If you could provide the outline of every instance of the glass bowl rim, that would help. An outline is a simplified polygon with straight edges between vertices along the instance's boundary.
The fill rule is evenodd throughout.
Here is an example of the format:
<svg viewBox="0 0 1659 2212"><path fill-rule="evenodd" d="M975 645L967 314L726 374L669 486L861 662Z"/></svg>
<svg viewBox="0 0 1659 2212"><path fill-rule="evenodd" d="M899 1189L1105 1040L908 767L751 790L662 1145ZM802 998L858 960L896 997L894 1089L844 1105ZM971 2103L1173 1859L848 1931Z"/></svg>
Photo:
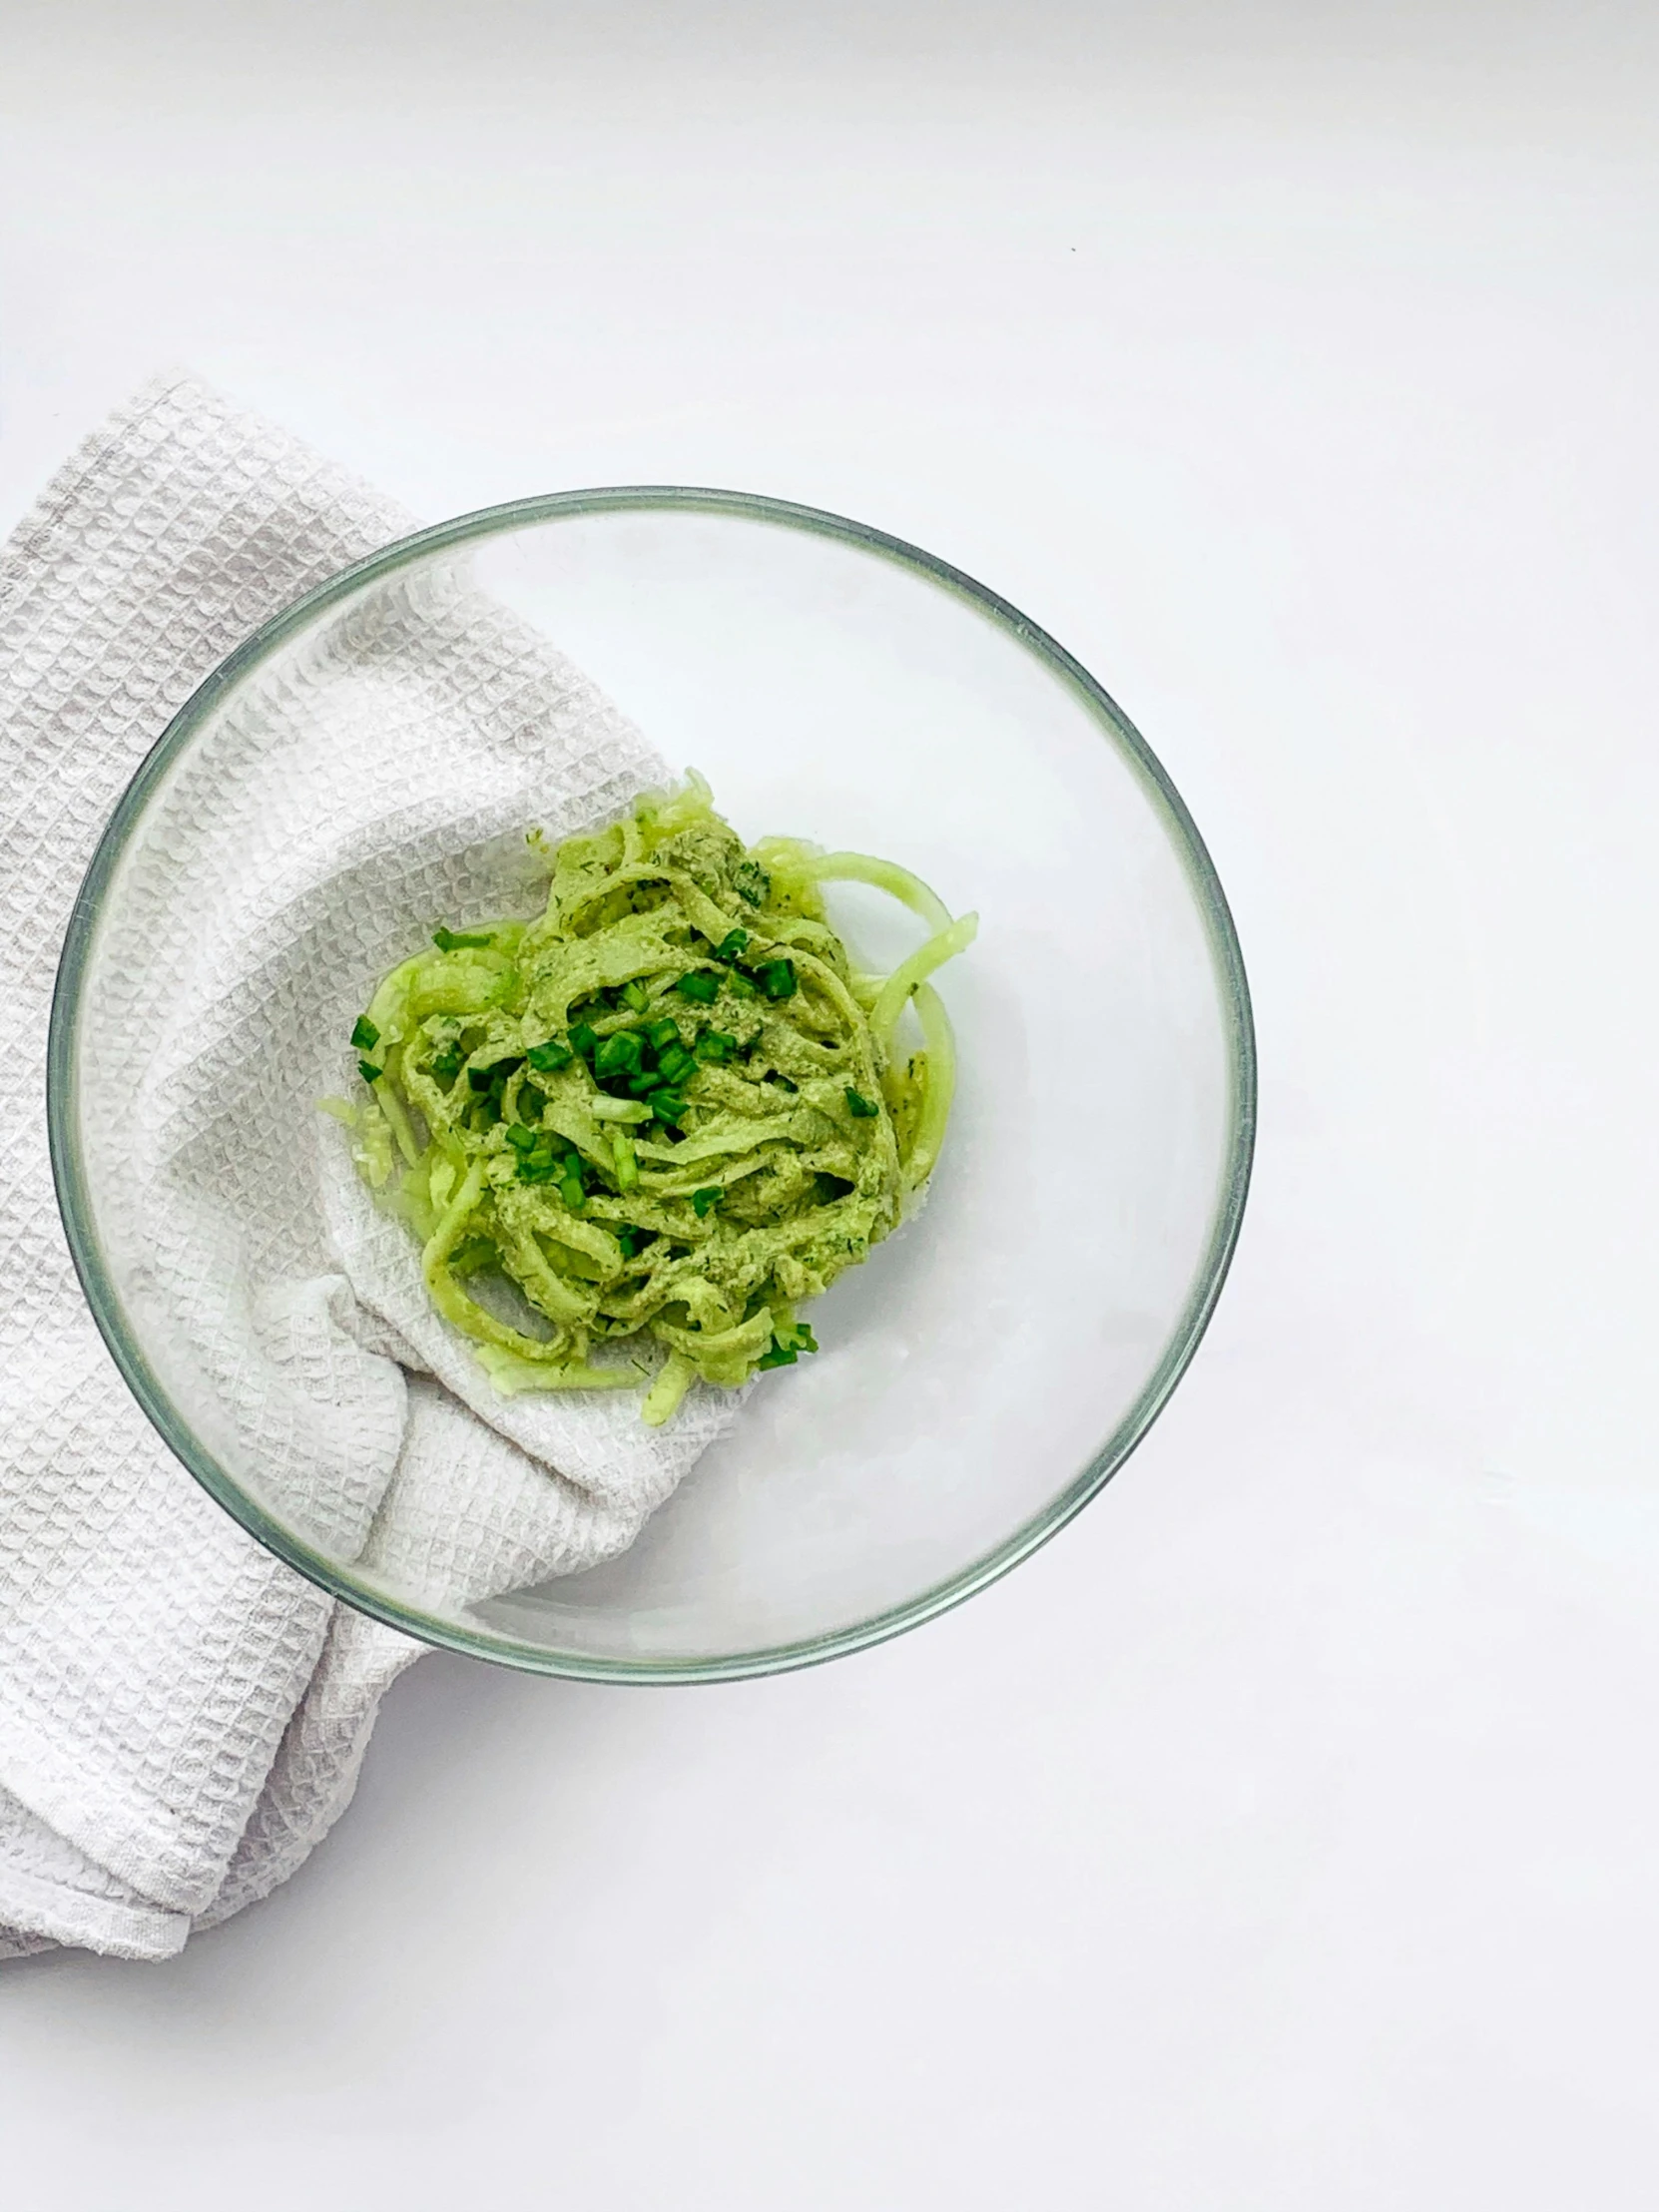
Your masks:
<svg viewBox="0 0 1659 2212"><path fill-rule="evenodd" d="M952 565L889 533L820 509L760 494L691 486L635 484L540 494L490 506L414 531L340 570L277 611L229 654L180 708L133 776L102 832L70 916L56 977L49 1027L46 1105L51 1164L69 1250L97 1327L130 1389L168 1447L219 1504L267 1549L332 1597L430 1645L549 1676L611 1682L717 1682L790 1671L869 1647L931 1619L992 1583L1047 1541L1097 1495L1145 1436L1193 1359L1219 1298L1236 1248L1250 1181L1256 1123L1257 1059L1250 993L1235 924L1214 864L1184 802L1152 749L1106 691L1064 647L1005 599ZM154 791L215 706L248 674L330 606L436 552L546 521L625 511L700 512L784 526L840 542L888 560L964 600L1050 668L1116 744L1164 819L1206 928L1223 1001L1230 1080L1230 1129L1208 1248L1161 1357L1133 1404L1079 1474L1000 1544L918 1595L849 1626L791 1643L692 1660L603 1657L553 1651L519 1638L437 1617L356 1576L277 1521L204 1446L154 1375L103 1260L89 1200L77 1122L77 1058L85 974L106 892Z"/></svg>

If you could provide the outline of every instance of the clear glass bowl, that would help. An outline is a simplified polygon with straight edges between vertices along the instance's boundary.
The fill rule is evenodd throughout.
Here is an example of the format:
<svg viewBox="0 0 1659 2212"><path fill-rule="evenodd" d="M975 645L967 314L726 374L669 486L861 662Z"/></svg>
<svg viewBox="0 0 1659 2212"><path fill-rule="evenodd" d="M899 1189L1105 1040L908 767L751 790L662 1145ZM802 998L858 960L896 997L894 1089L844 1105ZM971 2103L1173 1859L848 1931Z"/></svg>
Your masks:
<svg viewBox="0 0 1659 2212"><path fill-rule="evenodd" d="M48 1099L54 1163L69 1242L96 1319L127 1381L174 1453L247 1530L322 1588L423 1640L535 1671L603 1679L699 1681L781 1670L850 1651L927 1619L1008 1570L1095 1496L1145 1433L1191 1360L1224 1281L1245 1202L1254 1124L1255 1056L1244 966L1221 886L1186 808L1146 744L1087 671L1003 599L912 546L831 515L744 494L651 487L548 495L466 516L398 542L313 591L253 635L180 712L116 809L68 931L54 1012ZM236 716L247 731L301 658L371 636L386 609L450 608L476 588L535 625L612 697L674 766L696 765L745 836L784 831L898 858L982 920L977 944L939 979L957 1027L962 1074L952 1129L925 1213L812 1310L824 1354L767 1379L629 1551L599 1568L469 1605L375 1580L322 1513L294 1514L225 1401L237 1382L191 1361L146 1293L144 1164L126 1154L124 1113L165 1025L110 1048L97 1009L143 955L145 861L189 834L205 762ZM271 722L272 772L304 832L304 740L289 716ZM393 715L355 736L395 783L401 734ZM303 1152L311 1133L278 1125L249 1127L248 1145ZM867 938L871 897L849 889L837 909Z"/></svg>

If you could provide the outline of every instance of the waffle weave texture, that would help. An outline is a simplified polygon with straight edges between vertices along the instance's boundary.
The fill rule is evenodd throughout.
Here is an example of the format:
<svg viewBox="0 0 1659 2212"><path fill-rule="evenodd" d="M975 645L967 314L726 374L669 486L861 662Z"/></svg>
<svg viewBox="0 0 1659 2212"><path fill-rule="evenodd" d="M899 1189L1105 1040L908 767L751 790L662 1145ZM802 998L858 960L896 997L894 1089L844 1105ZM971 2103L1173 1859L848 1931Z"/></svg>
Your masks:
<svg viewBox="0 0 1659 2212"><path fill-rule="evenodd" d="M374 1211L314 1098L349 1082L344 1035L375 977L433 925L535 906L522 830L533 822L555 836L611 817L666 772L639 734L545 640L450 569L391 582L361 611L272 668L206 734L153 811L99 958L84 1014L83 1125L107 1248L129 1305L166 1337L184 1395L214 1404L220 1456L256 1469L269 1501L322 1548L449 1607L597 1563L621 1550L731 1414L730 1402L702 1392L667 1436L643 1429L632 1393L499 1398L424 1299L413 1242ZM328 1598L257 1545L174 1459L125 1387L87 1310L64 1243L46 1153L44 1073L51 988L67 917L104 823L172 715L241 639L303 591L415 526L405 513L278 430L182 375L158 379L82 447L0 555L0 989L9 1048L0 1065L0 1958L61 1943L152 1959L268 1893L297 1867L348 1803L381 1694L423 1647Z"/></svg>

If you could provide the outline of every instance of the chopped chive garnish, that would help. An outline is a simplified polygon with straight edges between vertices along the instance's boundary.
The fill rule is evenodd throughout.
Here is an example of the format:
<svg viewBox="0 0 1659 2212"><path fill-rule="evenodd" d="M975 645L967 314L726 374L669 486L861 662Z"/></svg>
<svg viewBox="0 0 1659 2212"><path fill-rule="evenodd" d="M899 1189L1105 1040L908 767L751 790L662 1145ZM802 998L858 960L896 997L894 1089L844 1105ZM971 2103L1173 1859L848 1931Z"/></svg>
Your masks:
<svg viewBox="0 0 1659 2212"><path fill-rule="evenodd" d="M737 1049L737 1040L733 1035L715 1030L705 1030L698 1039L695 1048L696 1059L710 1063L726 1062L733 1058Z"/></svg>
<svg viewBox="0 0 1659 2212"><path fill-rule="evenodd" d="M506 1133L506 1140L513 1148L521 1153L530 1153L536 1142L536 1133L524 1125L515 1123L508 1126Z"/></svg>
<svg viewBox="0 0 1659 2212"><path fill-rule="evenodd" d="M632 1011L644 1013L649 1003L648 995L642 983L636 979L628 982L623 988L621 995L623 1000Z"/></svg>
<svg viewBox="0 0 1659 2212"><path fill-rule="evenodd" d="M763 1370L795 1364L802 1352L816 1354L819 1349L810 1326L802 1323L775 1331L771 1348L757 1363L758 1369Z"/></svg>
<svg viewBox="0 0 1659 2212"><path fill-rule="evenodd" d="M570 1042L575 1051L585 1058L592 1054L599 1042L597 1033L590 1024L584 1021L571 1027L569 1032Z"/></svg>
<svg viewBox="0 0 1659 2212"><path fill-rule="evenodd" d="M718 978L703 971L694 970L681 977L676 986L681 996L698 1003L712 1004L718 996L719 986Z"/></svg>
<svg viewBox="0 0 1659 2212"><path fill-rule="evenodd" d="M570 1064L575 1056L570 1047L559 1040L550 1039L529 1049L526 1055L529 1066L539 1072L548 1073L557 1072Z"/></svg>
<svg viewBox="0 0 1659 2212"><path fill-rule="evenodd" d="M701 1221L719 1201L723 1194L721 1186L710 1186L691 1193L694 1212Z"/></svg>
<svg viewBox="0 0 1659 2212"><path fill-rule="evenodd" d="M625 1223L617 1229L616 1236L626 1258L634 1259L652 1238L653 1233Z"/></svg>
<svg viewBox="0 0 1659 2212"><path fill-rule="evenodd" d="M664 1085L668 1079L658 1071L644 1071L629 1079L627 1087L632 1096L641 1097Z"/></svg>
<svg viewBox="0 0 1659 2212"><path fill-rule="evenodd" d="M621 1129L614 1132L612 1141L614 1172L619 1192L626 1193L637 1187L639 1180L639 1170L632 1139Z"/></svg>
<svg viewBox="0 0 1659 2212"><path fill-rule="evenodd" d="M643 1033L653 1050L660 1052L666 1045L679 1041L679 1032L677 1022L665 1017L648 1024Z"/></svg>
<svg viewBox="0 0 1659 2212"><path fill-rule="evenodd" d="M442 926L433 932L433 942L440 951L448 952L459 949L489 947L493 939L489 933L456 933Z"/></svg>
<svg viewBox="0 0 1659 2212"><path fill-rule="evenodd" d="M567 1208L572 1212L580 1212L585 1208L586 1194L582 1183L577 1176L567 1175L560 1184L560 1195Z"/></svg>
<svg viewBox="0 0 1659 2212"><path fill-rule="evenodd" d="M759 982L767 997L775 1001L786 1000L795 994L798 987L798 978L792 961L787 958L780 958L764 964L758 971Z"/></svg>
<svg viewBox="0 0 1659 2212"><path fill-rule="evenodd" d="M465 1055L459 1046L451 1045L434 1056L430 1064L432 1074L441 1081L450 1081L458 1074Z"/></svg>
<svg viewBox="0 0 1659 2212"><path fill-rule="evenodd" d="M365 1014L358 1017L350 1033L349 1042L355 1051L368 1052L378 1043L380 1032Z"/></svg>
<svg viewBox="0 0 1659 2212"><path fill-rule="evenodd" d="M649 1101L655 1118L671 1125L677 1125L685 1110L686 1103L683 1097L668 1089L660 1089L652 1093Z"/></svg>
<svg viewBox="0 0 1659 2212"><path fill-rule="evenodd" d="M879 1112L879 1107L864 1097L855 1089L846 1085L844 1092L847 1105L852 1115L857 1118L875 1118Z"/></svg>
<svg viewBox="0 0 1659 2212"><path fill-rule="evenodd" d="M677 1042L662 1053L659 1060L659 1073L671 1083L683 1079L696 1065L695 1055Z"/></svg>
<svg viewBox="0 0 1659 2212"><path fill-rule="evenodd" d="M733 928L714 949L714 956L723 961L732 962L739 958L750 940L750 933L742 928Z"/></svg>
<svg viewBox="0 0 1659 2212"><path fill-rule="evenodd" d="M365 1059L358 1059L357 1066L360 1077L366 1084L371 1085L380 1079L383 1072L382 1067L374 1065Z"/></svg>
<svg viewBox="0 0 1659 2212"><path fill-rule="evenodd" d="M632 1031L621 1031L608 1037L598 1047L594 1055L593 1070L596 1076L602 1078L616 1075L637 1073L641 1067L642 1047L640 1038Z"/></svg>

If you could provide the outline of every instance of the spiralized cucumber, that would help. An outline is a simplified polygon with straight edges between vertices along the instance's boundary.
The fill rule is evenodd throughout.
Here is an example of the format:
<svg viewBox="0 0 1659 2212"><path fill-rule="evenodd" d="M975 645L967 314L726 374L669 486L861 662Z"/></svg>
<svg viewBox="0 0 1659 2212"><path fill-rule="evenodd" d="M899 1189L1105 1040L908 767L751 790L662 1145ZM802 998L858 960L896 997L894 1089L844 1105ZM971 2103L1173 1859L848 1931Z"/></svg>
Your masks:
<svg viewBox="0 0 1659 2212"><path fill-rule="evenodd" d="M479 1358L501 1391L637 1385L643 1369L604 1351L625 1343L664 1354L641 1409L650 1423L670 1418L694 1381L732 1387L818 1348L796 1312L896 1227L940 1157L956 1072L945 1007L927 978L973 939L977 917L954 919L925 883L894 863L775 837L747 850L695 775L681 789L642 800L628 821L557 847L546 911L536 919L436 931L433 945L387 974L351 1034L365 1091L354 1108L328 1107L352 1126L358 1169L421 1241L423 1275L436 1310L479 1347ZM821 885L853 879L888 891L927 924L928 939L886 978L856 971L826 915ZM901 1057L894 1036L906 1004L915 1005L922 1045ZM518 1322L501 1319L502 1298L473 1295L493 1278L517 1287Z"/></svg>

